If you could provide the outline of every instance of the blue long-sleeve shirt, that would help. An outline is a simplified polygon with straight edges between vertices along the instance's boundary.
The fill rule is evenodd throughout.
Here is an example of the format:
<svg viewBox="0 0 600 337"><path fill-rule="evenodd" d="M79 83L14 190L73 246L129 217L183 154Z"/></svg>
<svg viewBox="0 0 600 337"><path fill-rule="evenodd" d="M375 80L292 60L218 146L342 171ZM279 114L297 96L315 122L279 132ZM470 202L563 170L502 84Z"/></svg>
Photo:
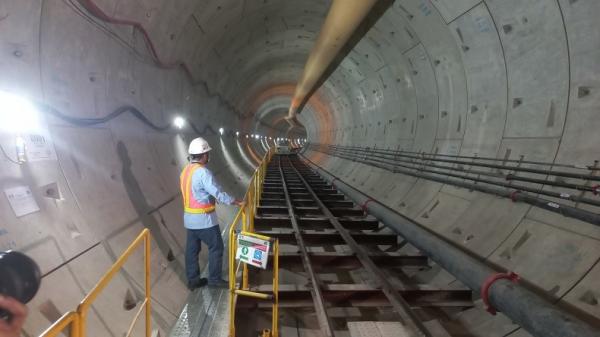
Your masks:
<svg viewBox="0 0 600 337"><path fill-rule="evenodd" d="M192 177L192 184L191 182L193 196L196 200L205 199L209 195L215 198L220 203L231 205L235 203L235 199L222 190L222 189L215 180L211 171L206 168L200 168L195 171ZM216 212L212 212L207 214L193 214L184 212L184 227L190 229L204 229L219 225Z"/></svg>

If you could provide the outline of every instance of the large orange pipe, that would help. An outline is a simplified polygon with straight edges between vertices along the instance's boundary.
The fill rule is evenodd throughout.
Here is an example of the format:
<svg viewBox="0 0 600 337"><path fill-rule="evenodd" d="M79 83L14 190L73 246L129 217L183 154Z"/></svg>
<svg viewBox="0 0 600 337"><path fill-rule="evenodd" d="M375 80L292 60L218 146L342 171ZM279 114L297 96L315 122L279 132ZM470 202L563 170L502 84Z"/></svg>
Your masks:
<svg viewBox="0 0 600 337"><path fill-rule="evenodd" d="M334 59L369 12L377 0L334 0L313 48L310 53L301 77L296 87L286 119L293 126L296 120L295 116L299 111L300 106L307 101L308 97L321 77Z"/></svg>

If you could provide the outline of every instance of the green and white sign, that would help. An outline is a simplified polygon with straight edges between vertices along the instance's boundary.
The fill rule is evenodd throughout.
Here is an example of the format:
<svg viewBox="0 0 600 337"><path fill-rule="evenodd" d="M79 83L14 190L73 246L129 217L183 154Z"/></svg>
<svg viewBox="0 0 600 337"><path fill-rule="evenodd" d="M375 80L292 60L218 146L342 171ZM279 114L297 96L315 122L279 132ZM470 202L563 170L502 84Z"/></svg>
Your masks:
<svg viewBox="0 0 600 337"><path fill-rule="evenodd" d="M267 265L270 246L270 242L269 241L242 234L237 235L237 246L236 259L247 264L255 266L266 270Z"/></svg>

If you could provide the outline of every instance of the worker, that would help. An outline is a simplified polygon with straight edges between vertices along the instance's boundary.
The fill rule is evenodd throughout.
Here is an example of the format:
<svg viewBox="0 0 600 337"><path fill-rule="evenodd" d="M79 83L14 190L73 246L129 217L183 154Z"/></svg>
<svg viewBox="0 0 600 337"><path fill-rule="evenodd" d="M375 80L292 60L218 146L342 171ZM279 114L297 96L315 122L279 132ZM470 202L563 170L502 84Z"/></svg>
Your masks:
<svg viewBox="0 0 600 337"><path fill-rule="evenodd" d="M26 307L24 304L13 298L0 294L0 312L9 314L10 318L5 316L4 314L0 314L0 337L19 337L28 312Z"/></svg>
<svg viewBox="0 0 600 337"><path fill-rule="evenodd" d="M243 206L243 202L232 197L223 191L216 182L212 173L206 166L209 161L209 155L211 148L205 139L199 137L191 141L188 151L190 163L183 169L180 179L184 208L184 225L187 231L187 237L185 258L188 287L191 291L207 284L212 287L226 288L229 284L222 279L222 260L224 247L215 211L215 205L216 201L223 204ZM208 263L209 271L208 280L200 277L198 256L201 249L201 241L208 246L209 254Z"/></svg>

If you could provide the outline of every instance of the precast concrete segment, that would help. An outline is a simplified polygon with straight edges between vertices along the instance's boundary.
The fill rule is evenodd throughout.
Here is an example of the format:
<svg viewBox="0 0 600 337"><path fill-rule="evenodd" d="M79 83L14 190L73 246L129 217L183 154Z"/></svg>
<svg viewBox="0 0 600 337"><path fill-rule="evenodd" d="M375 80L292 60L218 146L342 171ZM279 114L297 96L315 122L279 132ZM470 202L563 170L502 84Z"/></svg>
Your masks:
<svg viewBox="0 0 600 337"><path fill-rule="evenodd" d="M409 304L397 293L392 285L387 279L386 275L379 269L367 253L337 219L327 206L322 202L320 198L299 171L293 160L289 160L289 156L285 158L290 161L290 165L318 205L322 212L328 217L335 228L343 238L345 242L352 250L356 255L365 269L367 269L374 279L379 285L401 319L401 323L408 329L412 336L423 336L430 337L432 336L416 315L411 309Z"/></svg>
<svg viewBox="0 0 600 337"><path fill-rule="evenodd" d="M368 200L373 200L365 206L366 211L379 218L382 222L395 231L411 244L425 253L433 260L474 291L479 293L483 284L490 276L496 274L496 270L472 256L467 254L436 234L378 202L312 162L308 158L303 157L308 164L322 177L357 203L363 204ZM489 290L489 300L491 305L510 318L534 336L539 337L600 337L600 330L561 309L535 293L522 286L505 279L501 279L492 284Z"/></svg>
<svg viewBox="0 0 600 337"><path fill-rule="evenodd" d="M294 208L290 199L290 192L289 192L285 175L281 165L281 161L279 156L277 156L277 161L278 169L281 180L287 206L287 210L294 230L294 236L297 243L305 270L308 274L312 284L311 293L317 316L321 330L326 337L334 337L331 321L327 313L321 289L321 285L310 261L305 243L299 225L298 225Z"/></svg>

